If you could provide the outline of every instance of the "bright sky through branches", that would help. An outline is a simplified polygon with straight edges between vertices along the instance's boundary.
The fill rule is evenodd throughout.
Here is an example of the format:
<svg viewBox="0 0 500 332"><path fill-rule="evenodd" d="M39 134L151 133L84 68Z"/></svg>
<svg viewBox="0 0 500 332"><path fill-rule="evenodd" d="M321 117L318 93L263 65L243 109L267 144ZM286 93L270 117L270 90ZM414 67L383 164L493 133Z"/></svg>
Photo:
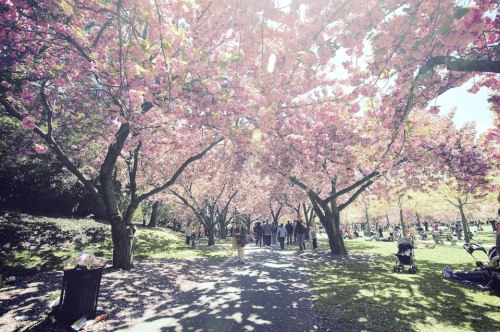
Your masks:
<svg viewBox="0 0 500 332"><path fill-rule="evenodd" d="M467 122L475 121L476 125L476 129L478 133L484 133L489 129L493 128L493 113L489 109L489 104L487 100L491 91L485 88L481 88L475 95L466 91L472 86L473 81L471 80L462 86L457 88L451 89L440 96L437 99L436 105L441 107L442 114L448 113L455 108L454 122L457 127L461 127ZM434 101L429 104L434 105Z"/></svg>

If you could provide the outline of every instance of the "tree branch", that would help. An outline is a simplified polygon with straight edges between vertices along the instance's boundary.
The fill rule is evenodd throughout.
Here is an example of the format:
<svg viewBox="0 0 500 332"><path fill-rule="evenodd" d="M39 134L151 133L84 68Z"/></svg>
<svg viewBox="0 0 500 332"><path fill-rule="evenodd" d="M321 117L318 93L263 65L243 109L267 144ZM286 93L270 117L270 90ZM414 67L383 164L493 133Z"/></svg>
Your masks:
<svg viewBox="0 0 500 332"><path fill-rule="evenodd" d="M371 180L370 180L360 187L346 202L338 206L338 210L339 212L349 205L366 189L375 181Z"/></svg>
<svg viewBox="0 0 500 332"><path fill-rule="evenodd" d="M182 173L187 166L193 162L200 159L209 151L216 145L224 140L224 138L219 138L210 144L209 146L199 153L195 155L188 158L177 170L173 175L170 180L168 180L165 184L139 196L138 199L139 202L147 198L160 192L173 185L177 179Z"/></svg>
<svg viewBox="0 0 500 332"><path fill-rule="evenodd" d="M44 133L37 125L33 130L36 134L44 140L49 145L63 165L80 181L89 192L92 197L99 203L103 203L102 199L99 195L99 193L96 187L75 165L66 155L58 143L54 140L52 136ZM2 96L0 99L0 103L11 117L15 118L22 122L23 116L15 110L13 106Z"/></svg>
<svg viewBox="0 0 500 332"><path fill-rule="evenodd" d="M418 73L422 72L422 74L432 69L438 65L445 65L449 71L468 72L483 72L500 73L500 61L488 60L472 60L456 58L451 56L436 56L427 61L425 65L421 69Z"/></svg>
<svg viewBox="0 0 500 332"><path fill-rule="evenodd" d="M364 183L369 180L373 182L372 179L380 175L380 173L376 171L373 172L365 176L360 180L356 182L350 186L343 189L337 192L331 196L325 199L325 201L331 201L331 200L349 192L355 189Z"/></svg>

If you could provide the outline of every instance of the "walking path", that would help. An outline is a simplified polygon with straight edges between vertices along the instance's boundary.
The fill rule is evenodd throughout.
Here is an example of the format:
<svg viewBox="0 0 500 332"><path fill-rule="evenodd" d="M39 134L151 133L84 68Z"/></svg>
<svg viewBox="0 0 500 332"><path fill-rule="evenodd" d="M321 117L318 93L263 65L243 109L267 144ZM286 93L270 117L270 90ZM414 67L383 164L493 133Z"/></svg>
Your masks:
<svg viewBox="0 0 500 332"><path fill-rule="evenodd" d="M207 271L206 275L200 276L200 281L177 301L159 309L154 316L127 327L122 327L116 331L213 331L217 332L234 331L315 331L312 303L308 280L295 251L281 251L277 249L259 249L250 244L246 249L247 257L245 265L238 265L234 256L218 271Z"/></svg>

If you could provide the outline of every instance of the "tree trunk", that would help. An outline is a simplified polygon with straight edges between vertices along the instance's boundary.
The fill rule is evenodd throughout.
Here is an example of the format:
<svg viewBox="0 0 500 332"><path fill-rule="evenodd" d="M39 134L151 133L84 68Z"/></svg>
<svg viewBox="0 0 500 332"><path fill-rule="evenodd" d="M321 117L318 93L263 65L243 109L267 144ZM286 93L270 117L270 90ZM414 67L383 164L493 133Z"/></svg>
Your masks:
<svg viewBox="0 0 500 332"><path fill-rule="evenodd" d="M214 225L212 224L211 223L210 227L207 227L208 237L208 246L212 246L215 245L215 238Z"/></svg>
<svg viewBox="0 0 500 332"><path fill-rule="evenodd" d="M102 199L101 198L97 199L94 199L92 196L92 202L93 200L94 204L92 204L91 209L92 213L99 219L107 219L107 214L106 207Z"/></svg>
<svg viewBox="0 0 500 332"><path fill-rule="evenodd" d="M227 228L225 224L223 228L222 226L219 230L219 238L222 239L226 239L227 237Z"/></svg>
<svg viewBox="0 0 500 332"><path fill-rule="evenodd" d="M112 225L113 256L113 268L120 268L125 270L129 270L133 267L132 254L132 250L135 230L132 225L126 226L124 222L115 220Z"/></svg>
<svg viewBox="0 0 500 332"><path fill-rule="evenodd" d="M366 225L366 229L365 236L371 236L371 231L369 217L368 210L368 206L365 205L365 211Z"/></svg>
<svg viewBox="0 0 500 332"><path fill-rule="evenodd" d="M331 220L328 222L329 226L327 229L325 226L329 240L329 244L332 255L347 255L347 251L339 228L340 222L340 217L337 213L336 219L334 214L326 217Z"/></svg>
<svg viewBox="0 0 500 332"><path fill-rule="evenodd" d="M403 210L401 206L399 208L400 219L400 223L402 230L402 236L406 236L406 229L403 216Z"/></svg>
<svg viewBox="0 0 500 332"><path fill-rule="evenodd" d="M416 212L416 216L417 222L418 227L421 227L421 223L420 216L418 212Z"/></svg>
<svg viewBox="0 0 500 332"><path fill-rule="evenodd" d="M459 207L461 218L464 233L464 237L465 243L470 243L470 236L469 238L470 233L467 220L463 210L463 206L462 202L459 202Z"/></svg>
<svg viewBox="0 0 500 332"><path fill-rule="evenodd" d="M387 226L388 228L390 223L388 214L386 213Z"/></svg>
<svg viewBox="0 0 500 332"><path fill-rule="evenodd" d="M148 225L148 226L153 228L156 227L157 218L158 214L158 210L160 203L159 201L155 201L153 205L152 210L150 221Z"/></svg>
<svg viewBox="0 0 500 332"><path fill-rule="evenodd" d="M318 218L323 226L328 237L330 250L332 255L347 255L347 251L339 228L340 222L340 217L339 213L332 212L327 206L321 206L321 213L317 213ZM316 205L315 209L319 209L319 205ZM335 207L335 202L331 205Z"/></svg>

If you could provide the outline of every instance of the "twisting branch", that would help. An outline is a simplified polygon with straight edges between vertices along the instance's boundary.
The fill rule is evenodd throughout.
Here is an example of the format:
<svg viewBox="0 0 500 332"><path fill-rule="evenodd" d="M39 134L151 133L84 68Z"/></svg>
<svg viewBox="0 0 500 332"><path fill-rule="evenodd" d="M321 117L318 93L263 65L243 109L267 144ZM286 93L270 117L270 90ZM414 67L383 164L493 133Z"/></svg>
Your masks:
<svg viewBox="0 0 500 332"><path fill-rule="evenodd" d="M374 178L379 176L381 174L378 172L372 172L350 186L338 191L333 195L324 200L329 201L330 201L334 199L355 189L367 181L371 180Z"/></svg>
<svg viewBox="0 0 500 332"><path fill-rule="evenodd" d="M113 20L113 18L111 15L106 22L101 26L99 31L96 36L92 44L92 48L96 47L102 37L103 33L105 32L106 28L110 26Z"/></svg>
<svg viewBox="0 0 500 332"><path fill-rule="evenodd" d="M185 161L182 164L168 181L162 185L150 191L139 196L137 200L142 201L149 197L154 195L160 192L173 185L177 179L182 173L187 166L193 162L200 159L209 151L216 145L224 140L224 138L219 138L210 144L209 146L199 153L195 155L190 157Z"/></svg>
<svg viewBox="0 0 500 332"><path fill-rule="evenodd" d="M338 206L338 210L339 212L349 205L366 189L372 184L373 184L374 180L370 180L367 182L358 189L345 203L341 204Z"/></svg>
<svg viewBox="0 0 500 332"><path fill-rule="evenodd" d="M437 56L428 60L424 66L419 70L419 74L421 73L423 74L431 70L438 65L445 65L449 71L468 72L481 72L500 73L500 61L488 60L470 60L466 59L456 58L452 56Z"/></svg>
<svg viewBox="0 0 500 332"><path fill-rule="evenodd" d="M102 203L103 202L100 196L96 187L75 165L66 155L62 149L52 136L44 133L37 125L33 130L36 134L44 140L49 145L63 165L73 174L77 177L77 178L85 187L89 192L92 197L98 202ZM8 115L17 119L22 123L23 116L14 109L14 108L7 100L4 96L0 96L0 102L6 111ZM44 107L49 107L49 104L44 104ZM48 112L51 111L49 108Z"/></svg>
<svg viewBox="0 0 500 332"><path fill-rule="evenodd" d="M131 170L129 174L130 182L131 199L136 201L137 195L137 182L136 182L138 166L139 157L139 153L142 147L142 141L139 141L137 146L134 151L133 158L133 165Z"/></svg>

